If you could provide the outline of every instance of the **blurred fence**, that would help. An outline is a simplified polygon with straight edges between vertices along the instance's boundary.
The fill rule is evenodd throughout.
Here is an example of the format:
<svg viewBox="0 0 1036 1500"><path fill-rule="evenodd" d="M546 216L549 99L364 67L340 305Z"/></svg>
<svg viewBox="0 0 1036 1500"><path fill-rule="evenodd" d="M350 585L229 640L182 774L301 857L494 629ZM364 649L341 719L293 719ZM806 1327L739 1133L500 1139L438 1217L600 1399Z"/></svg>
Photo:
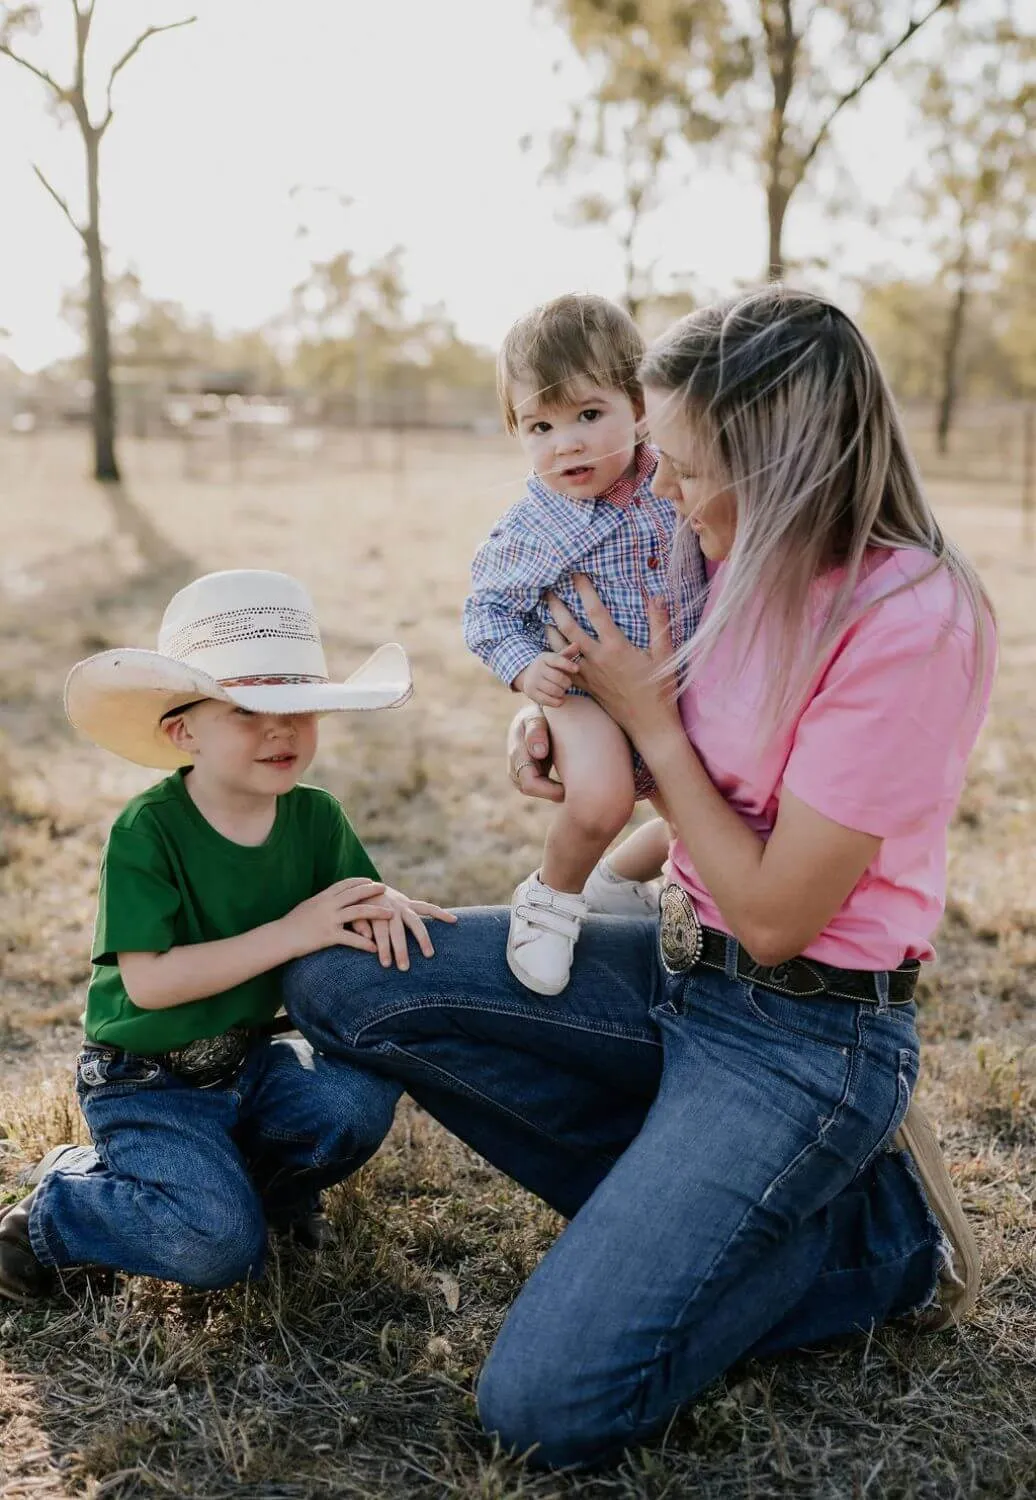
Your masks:
<svg viewBox="0 0 1036 1500"><path fill-rule="evenodd" d="M934 403L907 403L902 408L914 452L926 476L952 480L983 480L995 485L1012 486L1020 491L1034 462L1033 447L1036 402L969 402L961 403L956 412L945 454L938 451L936 440L937 412Z"/></svg>
<svg viewBox="0 0 1036 1500"><path fill-rule="evenodd" d="M914 403L904 406L904 416L914 453L926 478L967 486L969 503L980 504L985 500L1019 509L1025 541L1031 546L1036 540L1036 400L1009 402L964 402L958 406L945 451L940 451L936 436L937 414L934 404Z"/></svg>
<svg viewBox="0 0 1036 1500"><path fill-rule="evenodd" d="M408 464L408 434L437 434L444 440L501 433L494 392L484 389L466 390L431 384L416 388L366 393L293 391L276 395L254 395L239 391L178 393L155 388L122 390L119 394L120 429L124 436L158 443L187 480L260 482L332 464L341 471L402 472ZM969 502L989 501L1019 507L1031 531L1036 500L1036 401L963 402L959 403L945 453L937 448L935 404L909 402L902 407L911 445L927 478L970 486ZM43 437L48 430L88 423L88 391L60 387L31 402L0 390L0 428L28 439Z"/></svg>

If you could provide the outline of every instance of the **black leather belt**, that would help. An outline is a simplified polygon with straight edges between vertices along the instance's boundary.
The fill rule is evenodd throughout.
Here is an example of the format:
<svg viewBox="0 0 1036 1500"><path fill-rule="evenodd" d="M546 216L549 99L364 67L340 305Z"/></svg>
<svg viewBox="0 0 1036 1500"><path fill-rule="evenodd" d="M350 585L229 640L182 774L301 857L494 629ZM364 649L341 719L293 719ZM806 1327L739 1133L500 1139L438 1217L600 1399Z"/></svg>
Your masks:
<svg viewBox="0 0 1036 1500"><path fill-rule="evenodd" d="M797 998L816 998L822 996L853 1001L880 1003L879 976L872 971L844 969L802 955L773 966L760 965L739 942L736 951L736 978ZM678 884L669 884L662 893L660 909L660 946L663 965L671 975L686 973L699 965L726 973L729 935L702 925L688 893ZM888 1005L906 1005L912 1001L920 969L919 960L908 960L895 970L881 973L888 983Z"/></svg>
<svg viewBox="0 0 1036 1500"><path fill-rule="evenodd" d="M113 1058L125 1057L163 1069L196 1087L209 1088L230 1080L242 1067L253 1044L258 1040L292 1028L292 1023L285 1015L258 1027L234 1027L217 1036L196 1039L179 1048L162 1053L141 1054L107 1044L87 1041L87 1046L91 1052Z"/></svg>

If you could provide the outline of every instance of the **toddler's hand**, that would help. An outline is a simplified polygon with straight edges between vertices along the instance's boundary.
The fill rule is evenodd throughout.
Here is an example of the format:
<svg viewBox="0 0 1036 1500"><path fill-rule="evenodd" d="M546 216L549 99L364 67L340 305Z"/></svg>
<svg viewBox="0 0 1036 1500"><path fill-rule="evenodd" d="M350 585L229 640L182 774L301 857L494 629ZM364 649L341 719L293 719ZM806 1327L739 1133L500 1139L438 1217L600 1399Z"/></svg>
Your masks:
<svg viewBox="0 0 1036 1500"><path fill-rule="evenodd" d="M434 949L422 917L454 923L458 920L454 914L433 904L408 898L405 894L390 887L385 887L380 902L391 909L387 921L384 916L356 921L356 929L361 936L373 939L382 967L392 967L393 961L400 970L409 969L409 955L406 935L408 931L413 934L423 955L429 958L434 955Z"/></svg>
<svg viewBox="0 0 1036 1500"><path fill-rule="evenodd" d="M558 652L548 652L540 655L515 679L513 686L536 703L548 707L561 707L571 685L571 679L580 671L579 663Z"/></svg>
<svg viewBox="0 0 1036 1500"><path fill-rule="evenodd" d="M368 919L391 917L393 910L384 898L386 886L363 877L354 877L338 881L316 895L300 903L281 920L293 957L301 957L324 948L337 945L355 947L371 953L379 951L373 939L345 925Z"/></svg>

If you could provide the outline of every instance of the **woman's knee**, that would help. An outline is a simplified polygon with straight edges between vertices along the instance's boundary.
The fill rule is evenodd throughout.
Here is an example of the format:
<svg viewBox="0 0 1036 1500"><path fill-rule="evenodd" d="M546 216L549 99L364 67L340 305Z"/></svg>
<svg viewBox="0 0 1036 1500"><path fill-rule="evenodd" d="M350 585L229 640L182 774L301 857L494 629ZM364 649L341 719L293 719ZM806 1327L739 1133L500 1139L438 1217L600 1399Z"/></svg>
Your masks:
<svg viewBox="0 0 1036 1500"><path fill-rule="evenodd" d="M313 1041L318 1050L330 1033L342 1037L352 1030L352 1021L360 1006L361 985L355 967L357 959L366 956L367 964L363 978L364 1005L369 1004L369 985L391 971L384 970L367 955L361 955L342 946L317 951L289 964L283 974L282 992L289 1017L307 1039Z"/></svg>
<svg viewBox="0 0 1036 1500"><path fill-rule="evenodd" d="M480 1419L488 1434L496 1436L505 1451L524 1456L535 1466L549 1468L589 1467L604 1462L619 1452L626 1443L619 1429L624 1427L622 1412L613 1411L604 1399L596 1399L576 1369L565 1369L563 1356L558 1361L530 1346L503 1339L492 1350L478 1381L477 1403Z"/></svg>

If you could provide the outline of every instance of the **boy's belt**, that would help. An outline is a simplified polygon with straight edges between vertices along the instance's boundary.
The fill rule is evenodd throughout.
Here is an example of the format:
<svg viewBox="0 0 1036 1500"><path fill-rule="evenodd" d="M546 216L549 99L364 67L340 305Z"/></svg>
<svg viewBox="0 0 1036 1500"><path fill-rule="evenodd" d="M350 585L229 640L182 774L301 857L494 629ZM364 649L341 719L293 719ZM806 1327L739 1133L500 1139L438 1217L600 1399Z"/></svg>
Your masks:
<svg viewBox="0 0 1036 1500"><path fill-rule="evenodd" d="M159 1067L200 1088L212 1087L229 1080L240 1070L256 1040L294 1028L288 1016L280 1016L265 1024L254 1027L232 1027L226 1032L213 1037L196 1039L179 1048L162 1053L137 1053L103 1043L87 1042L92 1051L112 1057L125 1056Z"/></svg>
<svg viewBox="0 0 1036 1500"><path fill-rule="evenodd" d="M736 978L796 998L817 998L824 996L851 1001L880 1003L879 975L871 971L846 969L800 956L772 966L759 965L739 942L736 947ZM684 973L699 965L726 973L729 934L702 926L690 897L682 886L672 883L663 890L660 907L660 946L663 965L672 976ZM920 969L919 960L908 960L895 970L882 972L880 978L888 981L888 1005L904 1005L911 1002Z"/></svg>

